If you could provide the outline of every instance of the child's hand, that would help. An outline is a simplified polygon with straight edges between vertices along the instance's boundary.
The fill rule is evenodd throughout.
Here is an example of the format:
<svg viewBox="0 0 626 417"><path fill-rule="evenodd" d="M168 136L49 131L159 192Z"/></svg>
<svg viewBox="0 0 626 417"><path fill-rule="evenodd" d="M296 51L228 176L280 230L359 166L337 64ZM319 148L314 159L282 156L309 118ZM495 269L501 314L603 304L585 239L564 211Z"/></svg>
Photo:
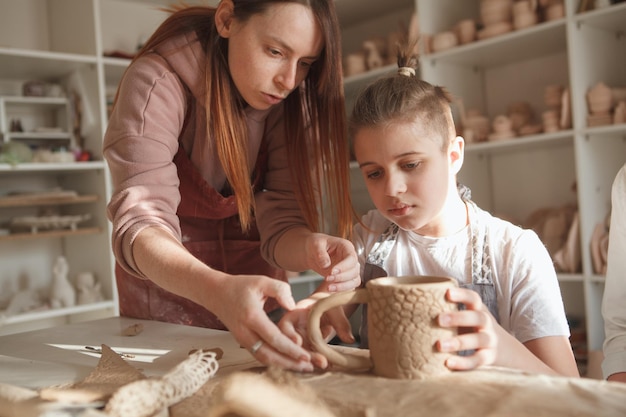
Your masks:
<svg viewBox="0 0 626 417"><path fill-rule="evenodd" d="M497 358L498 334L501 328L482 302L479 294L472 290L461 288L451 288L446 294L447 301L457 303L462 303L466 306L466 310L442 313L438 318L438 324L442 327L458 327L458 336L448 339L441 339L435 345L440 352L455 352L467 350L476 350L471 356L452 356L446 360L446 367L455 370L469 370L484 365L494 364Z"/></svg>

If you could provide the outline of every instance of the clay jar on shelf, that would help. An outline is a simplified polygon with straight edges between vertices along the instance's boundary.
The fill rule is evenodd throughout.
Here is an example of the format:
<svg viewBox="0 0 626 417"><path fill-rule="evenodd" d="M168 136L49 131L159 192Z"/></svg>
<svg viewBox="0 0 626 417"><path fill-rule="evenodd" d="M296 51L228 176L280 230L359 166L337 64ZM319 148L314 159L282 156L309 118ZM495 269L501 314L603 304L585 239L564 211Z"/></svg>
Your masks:
<svg viewBox="0 0 626 417"><path fill-rule="evenodd" d="M358 74L367 71L366 63L365 58L365 53L361 51L352 53L345 56L344 61L344 74L346 77Z"/></svg>
<svg viewBox="0 0 626 417"><path fill-rule="evenodd" d="M538 17L536 13L530 0L521 0L513 3L513 27L518 30L532 26L538 22Z"/></svg>
<svg viewBox="0 0 626 417"><path fill-rule="evenodd" d="M445 32L440 32L434 35L432 39L432 48L433 52L438 52L446 50L458 45L458 41L456 33L452 31L443 31Z"/></svg>
<svg viewBox="0 0 626 417"><path fill-rule="evenodd" d="M503 22L511 22L513 1L511 0L481 0L480 7L480 14L482 22L486 27Z"/></svg>
<svg viewBox="0 0 626 417"><path fill-rule="evenodd" d="M490 128L490 123L488 118L475 109L469 109L463 119L463 135L468 143L486 141Z"/></svg>
<svg viewBox="0 0 626 417"><path fill-rule="evenodd" d="M499 140L508 139L515 137L515 133L513 129L513 125L511 120L508 116L504 115L497 115L493 120L492 124L493 132L488 137L489 141L495 141Z"/></svg>
<svg viewBox="0 0 626 417"><path fill-rule="evenodd" d="M463 19L456 24L455 29L459 42L462 45L470 43L476 40L476 31L477 33L476 22L472 19Z"/></svg>
<svg viewBox="0 0 626 417"><path fill-rule="evenodd" d="M545 19L548 21L556 20L565 17L565 10L564 5L562 0L552 0L548 1L544 11Z"/></svg>
<svg viewBox="0 0 626 417"><path fill-rule="evenodd" d="M609 115L612 105L612 91L606 84L599 82L587 91L587 100L589 108L589 113L597 115Z"/></svg>

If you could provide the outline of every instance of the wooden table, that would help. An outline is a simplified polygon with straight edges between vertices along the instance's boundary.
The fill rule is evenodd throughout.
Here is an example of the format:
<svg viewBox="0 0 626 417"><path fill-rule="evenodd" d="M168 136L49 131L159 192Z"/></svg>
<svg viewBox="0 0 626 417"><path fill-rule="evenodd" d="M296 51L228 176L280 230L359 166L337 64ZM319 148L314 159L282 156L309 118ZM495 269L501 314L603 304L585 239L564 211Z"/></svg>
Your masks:
<svg viewBox="0 0 626 417"><path fill-rule="evenodd" d="M193 396L170 408L170 417L224 417L231 415L250 417L268 416L277 417L305 416L362 417L373 415L377 417L414 416L468 417L475 416L558 417L583 416L626 417L626 384L588 379L533 375L497 368L488 368L467 372L454 372L448 375L423 381L390 380L366 373L350 374L339 370L306 374L278 371L294 385L303 389L295 392L285 385L273 386L272 373L262 366L226 332L164 323L123 318L110 318L102 320L72 324L48 329L0 337L0 384L36 389L81 381L97 367L101 355L93 350L105 344L119 354L128 356L125 363L139 370L147 377L163 375L187 358L190 350L218 348L223 350L217 375ZM247 414L215 413L224 402L214 394L220 390L225 391L236 376L242 383L234 388L235 401L251 400L253 410ZM139 323L143 325L143 332L130 338L121 334L126 327ZM306 409L311 404L322 407L330 412L323 414ZM25 414L10 414L0 405L0 417Z"/></svg>

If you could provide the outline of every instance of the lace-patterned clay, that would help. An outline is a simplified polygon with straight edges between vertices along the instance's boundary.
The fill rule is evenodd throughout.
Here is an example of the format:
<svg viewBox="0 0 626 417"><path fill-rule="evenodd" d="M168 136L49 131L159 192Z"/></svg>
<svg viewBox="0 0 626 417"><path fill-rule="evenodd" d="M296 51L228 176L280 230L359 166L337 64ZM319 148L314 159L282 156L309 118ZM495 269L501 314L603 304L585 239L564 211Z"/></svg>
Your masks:
<svg viewBox="0 0 626 417"><path fill-rule="evenodd" d="M218 372L217 354L212 351L199 350L194 352L186 359L162 377L141 380L125 385L115 392L106 405L105 412L112 417L149 417L191 396Z"/></svg>

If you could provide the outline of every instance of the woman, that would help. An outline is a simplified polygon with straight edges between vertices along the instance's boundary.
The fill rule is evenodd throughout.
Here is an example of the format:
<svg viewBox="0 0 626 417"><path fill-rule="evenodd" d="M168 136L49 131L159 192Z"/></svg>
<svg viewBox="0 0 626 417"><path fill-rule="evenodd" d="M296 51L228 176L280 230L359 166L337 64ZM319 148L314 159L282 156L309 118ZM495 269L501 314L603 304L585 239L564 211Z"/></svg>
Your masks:
<svg viewBox="0 0 626 417"><path fill-rule="evenodd" d="M178 6L155 32L132 62L121 81L104 142L104 154L110 168L114 189L107 213L113 224L113 249L117 260L116 275L121 315L230 330L239 343L263 362L297 370L312 370L309 353L278 330L266 313L295 307L284 271L313 269L326 278L322 286L327 292L355 288L360 282L357 257L349 240L320 233L321 193L324 188L340 235L348 238L352 218L347 171L348 161L338 24L332 0L222 0L216 8Z"/></svg>

